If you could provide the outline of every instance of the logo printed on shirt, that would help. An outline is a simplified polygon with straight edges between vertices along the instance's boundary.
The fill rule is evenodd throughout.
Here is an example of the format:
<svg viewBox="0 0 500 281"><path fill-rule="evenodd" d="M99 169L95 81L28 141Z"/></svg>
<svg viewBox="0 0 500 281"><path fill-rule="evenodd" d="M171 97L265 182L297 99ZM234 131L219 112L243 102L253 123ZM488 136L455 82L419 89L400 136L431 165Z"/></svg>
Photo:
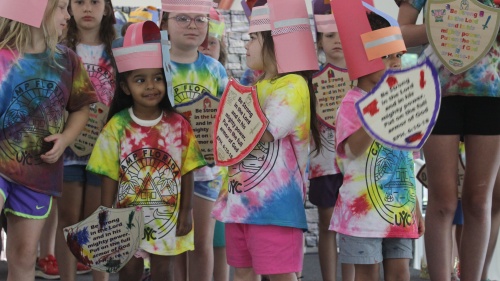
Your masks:
<svg viewBox="0 0 500 281"><path fill-rule="evenodd" d="M66 105L63 92L54 81L39 79L31 79L17 85L14 89L14 94L11 102L7 108L0 127L5 138L0 140L0 148L10 159L14 159L23 165L37 165L43 163L39 156L49 151L54 144L45 142L44 138L50 135L59 133L63 130L64 122L63 111Z"/></svg>
<svg viewBox="0 0 500 281"><path fill-rule="evenodd" d="M168 153L154 148L143 148L135 151L131 153L120 163L121 175L119 182L118 203L120 207L142 206L145 216L144 225L150 227L156 227L149 230L152 235L145 235L145 239L161 239L171 232L175 227L179 210L179 198L181 186L179 174L180 170L179 166L175 162Z"/></svg>
<svg viewBox="0 0 500 281"><path fill-rule="evenodd" d="M201 85L195 84L186 83L177 85L173 88L174 90L174 98L175 104L179 104L183 103L188 102L195 99L199 96L203 94L207 93L212 95L210 91L208 89Z"/></svg>
<svg viewBox="0 0 500 281"><path fill-rule="evenodd" d="M84 63L85 68L90 78L92 84L98 95L97 95L100 102L104 103L105 105L110 106L115 90L115 82L113 74L104 66L96 65L92 64Z"/></svg>
<svg viewBox="0 0 500 281"><path fill-rule="evenodd" d="M414 210L416 202L415 180L413 174L413 161L408 157L407 152L389 149L374 141L370 148L366 168L366 176L368 196L372 204L382 218L390 224L404 227L408 227L414 224L411 214Z"/></svg>
<svg viewBox="0 0 500 281"><path fill-rule="evenodd" d="M320 133L322 148L332 152L335 152L335 139L334 130L324 125L320 125Z"/></svg>
<svg viewBox="0 0 500 281"><path fill-rule="evenodd" d="M229 167L229 188L228 192L233 194L237 193L246 192L252 189L265 179L275 165L280 147L280 142L267 142L269 143L259 142L252 152L243 160L238 165Z"/></svg>

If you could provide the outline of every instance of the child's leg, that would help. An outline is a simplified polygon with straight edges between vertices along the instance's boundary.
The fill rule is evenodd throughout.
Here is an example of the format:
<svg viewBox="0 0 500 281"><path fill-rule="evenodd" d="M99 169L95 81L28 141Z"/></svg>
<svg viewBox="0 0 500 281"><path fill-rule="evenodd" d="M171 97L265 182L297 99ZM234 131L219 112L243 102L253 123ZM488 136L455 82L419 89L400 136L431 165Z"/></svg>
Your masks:
<svg viewBox="0 0 500 281"><path fill-rule="evenodd" d="M234 277L234 281L260 281L260 275L257 275L253 269L254 268L235 268Z"/></svg>
<svg viewBox="0 0 500 281"><path fill-rule="evenodd" d="M174 261L174 279L177 281L186 281L188 280L187 276L188 272L187 266L188 262L187 260L188 256L187 252L185 252L175 256Z"/></svg>
<svg viewBox="0 0 500 281"><path fill-rule="evenodd" d="M214 256L214 266L213 275L214 281L229 281L230 277L230 269L227 263L225 237L224 223L220 222L221 221L216 221L214 232L213 246Z"/></svg>
<svg viewBox="0 0 500 281"><path fill-rule="evenodd" d="M35 266L37 254L37 249L38 243L42 229L45 223L45 219L28 219L10 214L7 214L8 228L8 234L7 232L8 241L6 251L8 261L8 281L27 280L35 280Z"/></svg>
<svg viewBox="0 0 500 281"><path fill-rule="evenodd" d="M409 263L409 259L399 258L401 259L384 259L383 263L384 271L384 281L409 281L410 279Z"/></svg>
<svg viewBox="0 0 500 281"><path fill-rule="evenodd" d="M279 274L269 275L270 281L297 281L297 274L295 273L288 273L286 274Z"/></svg>
<svg viewBox="0 0 500 281"><path fill-rule="evenodd" d="M333 213L333 207L327 208L318 207L318 217L319 235L318 250L321 272L323 281L336 281L337 257L337 253L336 232L329 230L330 221Z"/></svg>
<svg viewBox="0 0 500 281"><path fill-rule="evenodd" d="M341 271L342 281L354 281L355 277L355 272L354 265L352 264L347 264L343 263L342 265L341 263Z"/></svg>
<svg viewBox="0 0 500 281"><path fill-rule="evenodd" d="M63 191L62 195L58 200L58 224L56 236L56 258L58 262L59 272L62 280L67 281L76 281L76 265L77 261L69 249L65 241L63 230L63 228L74 224L78 222L82 219L82 214L83 194L84 186L83 182L69 182L65 181L63 184Z"/></svg>
<svg viewBox="0 0 500 281"><path fill-rule="evenodd" d="M173 274L173 270L174 258L175 257L171 256L150 255L151 275L152 281L173 281L174 279Z"/></svg>
<svg viewBox="0 0 500 281"><path fill-rule="evenodd" d="M489 268L495 248L496 248L497 240L499 232L500 224L500 171L497 175L494 186L492 201L491 220L491 228L490 235L486 257L482 273L481 280L485 280L488 278L488 274Z"/></svg>
<svg viewBox="0 0 500 281"><path fill-rule="evenodd" d="M379 277L380 263L376 263L378 264L354 264L355 273L355 277L354 280L357 281L378 281Z"/></svg>
<svg viewBox="0 0 500 281"><path fill-rule="evenodd" d="M428 202L425 220L426 227L425 239L426 255L429 272L432 280L449 280L451 276L449 266L451 263L451 226L457 204L457 178L458 156L457 150L459 141L459 135L431 135L427 141L423 148L427 167L429 187L428 190Z"/></svg>
<svg viewBox="0 0 500 281"><path fill-rule="evenodd" d="M489 239L491 224L491 202L493 187L500 165L500 136L465 135L465 148L467 161L464 182L462 204L464 215L464 222L462 235L461 250L460 256L461 260L461 278L465 280L479 280L485 259L487 247Z"/></svg>
<svg viewBox="0 0 500 281"><path fill-rule="evenodd" d="M122 281L141 281L142 276L144 268L144 261L142 258L138 258L134 256L129 261L119 272L119 280Z"/></svg>
<svg viewBox="0 0 500 281"><path fill-rule="evenodd" d="M188 260L189 266L188 268L190 280L205 281L212 281L214 260L213 253L213 237L215 224L215 220L209 216L214 204L214 202L195 195L193 198L193 218L195 230L194 233L194 238L195 250L188 253Z"/></svg>
<svg viewBox="0 0 500 281"><path fill-rule="evenodd" d="M49 216L46 221L43 229L41 233L39 244L39 257L44 258L50 255L55 256L55 241L57 225L57 199L53 198L52 205Z"/></svg>

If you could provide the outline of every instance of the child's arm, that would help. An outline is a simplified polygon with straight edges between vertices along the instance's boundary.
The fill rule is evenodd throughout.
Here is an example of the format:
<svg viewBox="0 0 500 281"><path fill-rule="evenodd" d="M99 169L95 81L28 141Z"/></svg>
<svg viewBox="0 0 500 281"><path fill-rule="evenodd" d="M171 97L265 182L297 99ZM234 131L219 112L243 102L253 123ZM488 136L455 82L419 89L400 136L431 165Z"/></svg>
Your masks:
<svg viewBox="0 0 500 281"><path fill-rule="evenodd" d="M262 142L274 142L274 138L272 134L268 131L266 130L262 136L260 140Z"/></svg>
<svg viewBox="0 0 500 281"><path fill-rule="evenodd" d="M400 6L398 16L398 22L400 26L404 41L407 47L413 47L423 45L428 43L428 38L427 38L425 25L421 24L416 26L417 19L419 14L419 11L406 1L403 1Z"/></svg>
<svg viewBox="0 0 500 281"><path fill-rule="evenodd" d="M181 177L181 198L179 215L177 221L176 236L182 236L186 235L191 231L192 227L192 217L191 213L192 209L192 198L194 191L194 177L192 172L189 172Z"/></svg>
<svg viewBox="0 0 500 281"><path fill-rule="evenodd" d="M361 127L351 135L344 141L344 148L346 156L351 159L354 159L362 155L369 147L373 141L372 137L367 133L363 127Z"/></svg>
<svg viewBox="0 0 500 281"><path fill-rule="evenodd" d="M106 176L102 176L101 198L101 205L105 207L111 208L113 205L115 201L117 195L118 187L118 182Z"/></svg>
<svg viewBox="0 0 500 281"><path fill-rule="evenodd" d="M88 120L90 111L90 106L83 106L78 110L70 113L67 120L66 125L62 133L58 134L51 135L45 138L44 141L49 142L53 142L53 148L41 156L42 160L47 163L55 163L63 153L67 146L74 142L77 137L84 128Z"/></svg>
<svg viewBox="0 0 500 281"><path fill-rule="evenodd" d="M417 198L416 202L418 225L418 234L420 238L425 232L425 224L420 208L418 198Z"/></svg>

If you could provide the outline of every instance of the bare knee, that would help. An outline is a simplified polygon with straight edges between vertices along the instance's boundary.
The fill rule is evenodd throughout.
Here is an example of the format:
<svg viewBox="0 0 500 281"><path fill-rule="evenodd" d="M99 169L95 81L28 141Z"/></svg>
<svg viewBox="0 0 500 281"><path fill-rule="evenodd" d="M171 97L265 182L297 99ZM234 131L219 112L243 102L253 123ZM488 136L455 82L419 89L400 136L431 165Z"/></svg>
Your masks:
<svg viewBox="0 0 500 281"><path fill-rule="evenodd" d="M462 204L464 216L471 216L477 219L486 218L491 212L491 204L486 204L489 200L486 195L480 194L476 194L462 198Z"/></svg>
<svg viewBox="0 0 500 281"><path fill-rule="evenodd" d="M35 267L37 252L36 248L31 248L25 244L19 246L15 248L10 248L8 247L6 252L7 260L12 261L8 263L13 265L18 268L28 269L32 269ZM26 258L28 257L34 257L32 258Z"/></svg>
<svg viewBox="0 0 500 281"><path fill-rule="evenodd" d="M410 274L408 270L402 270L404 269L390 272L386 272L384 275L384 280L389 281L409 281L410 279Z"/></svg>

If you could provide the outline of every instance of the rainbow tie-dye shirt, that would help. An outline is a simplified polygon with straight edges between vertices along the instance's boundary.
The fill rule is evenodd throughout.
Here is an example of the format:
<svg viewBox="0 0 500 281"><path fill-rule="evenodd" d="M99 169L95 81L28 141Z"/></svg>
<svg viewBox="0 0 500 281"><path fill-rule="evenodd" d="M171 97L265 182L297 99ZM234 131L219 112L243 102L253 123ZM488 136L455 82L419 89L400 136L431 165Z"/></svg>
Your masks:
<svg viewBox="0 0 500 281"><path fill-rule="evenodd" d="M346 139L362 127L361 122L356 112L355 103L367 93L356 87L347 93L340 106L336 122L337 134L336 138L338 161L344 175L344 181L339 193L338 199L335 206L329 229L347 235L358 237L389 238L418 238L418 221L416 213L416 195L413 158L411 152L387 148L374 140L364 154L352 159L346 156L344 145Z"/></svg>
<svg viewBox="0 0 500 281"><path fill-rule="evenodd" d="M229 167L229 178L227 186L222 190L215 204L212 214L217 220L227 223L239 223L263 225L275 225L307 229L304 205L306 182L305 170L308 159L308 152L310 137L310 100L307 82L299 75L290 74L274 80L264 80L256 83L259 102L263 111L269 122L267 129L274 137L274 142L259 142L252 152L238 164Z"/></svg>
<svg viewBox="0 0 500 281"><path fill-rule="evenodd" d="M78 44L76 48L76 52L81 59L93 85L97 95L98 101L106 107L109 108L115 91L115 72L111 58L105 49L105 44L94 46L82 44ZM69 146L65 151L64 156L64 165L86 165L90 155L78 157ZM86 128L81 134L88 134L88 132L95 132L95 140L98 133L95 121L89 120ZM103 109L94 104L90 107L92 107L91 114L95 115Z"/></svg>
<svg viewBox="0 0 500 281"><path fill-rule="evenodd" d="M198 53L198 58L195 62L187 64L179 63L171 61L173 76L174 99L176 105L191 101L201 95L207 93L217 97L221 97L228 82L228 79L226 71L220 62L199 52ZM226 173L226 169L216 166L210 167L206 166L194 172L195 181L208 181L216 179L219 176Z"/></svg>
<svg viewBox="0 0 500 281"><path fill-rule="evenodd" d="M87 170L110 178L118 182L118 197L116 201L116 208L136 206L142 206L145 227L140 248L148 253L163 255L175 255L194 248L193 231L183 237L176 237L176 227L181 199L181 176L206 164L201 153L190 124L180 115L176 113L164 113L160 121L156 125L149 124L145 121L137 119L131 109L126 109L114 115L103 130L97 141L87 166Z"/></svg>
<svg viewBox="0 0 500 281"><path fill-rule="evenodd" d="M60 196L62 189L63 157L53 164L44 163L39 156L52 149L52 143L45 142L44 138L50 135L61 133L64 129L65 123L65 111L74 112L96 101L95 93L87 73L79 58L72 50L60 45L60 53L55 53L56 66L48 51L38 54L25 54L16 61L18 55L4 49L0 50L0 175L8 180L25 186L35 191L54 196Z"/></svg>

